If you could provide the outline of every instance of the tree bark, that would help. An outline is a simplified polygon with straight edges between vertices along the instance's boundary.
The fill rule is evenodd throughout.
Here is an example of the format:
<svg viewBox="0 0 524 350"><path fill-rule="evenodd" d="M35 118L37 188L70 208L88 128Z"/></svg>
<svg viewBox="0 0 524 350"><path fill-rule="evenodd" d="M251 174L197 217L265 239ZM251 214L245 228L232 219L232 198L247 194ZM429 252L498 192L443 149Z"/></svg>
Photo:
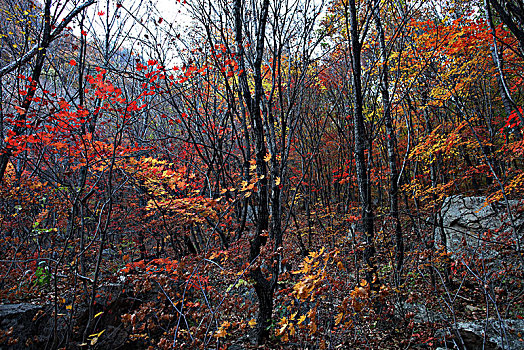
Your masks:
<svg viewBox="0 0 524 350"><path fill-rule="evenodd" d="M380 13L380 1L375 0L374 9L374 17L378 35L381 59L381 92L383 107L383 114L386 130L386 143L389 167L390 169L389 194L390 208L390 215L393 221L395 229L395 239L396 243L395 258L397 276L399 282L404 258L404 246L402 229L399 218L398 201L398 181L399 175L397 166L396 143L396 137L391 114L391 101L389 93L389 78L388 57L384 31L382 25Z"/></svg>
<svg viewBox="0 0 524 350"><path fill-rule="evenodd" d="M234 12L235 22L235 38L237 46L237 55L240 72L239 79L243 99L246 104L253 127L255 142L257 173L259 180L258 202L256 207L258 219L256 225L255 237L250 241L250 250L249 261L256 264L251 273L259 305L259 311L255 333L257 343L263 344L269 335L269 328L272 316L274 287L268 280L262 271L259 263L255 263L259 258L262 246L266 244L269 233L268 182L268 173L264 159L267 153L264 128L260 105L262 100L263 92L261 68L264 50L265 33L269 7L269 0L263 0L261 11L261 17L256 35L256 55L254 65L254 81L255 89L253 97L250 91L244 61L242 6L242 0L235 0Z"/></svg>
<svg viewBox="0 0 524 350"><path fill-rule="evenodd" d="M366 280L372 287L378 285L378 278L374 261L375 254L374 239L374 222L370 186L366 162L366 130L364 122L363 109L363 98L361 78L362 73L361 56L362 43L360 42L357 17L357 12L355 0L348 0L349 8L349 16L351 52L352 76L353 94L354 146L356 170L361 211L361 217L362 225L366 240L366 244L364 252L364 258L366 266Z"/></svg>

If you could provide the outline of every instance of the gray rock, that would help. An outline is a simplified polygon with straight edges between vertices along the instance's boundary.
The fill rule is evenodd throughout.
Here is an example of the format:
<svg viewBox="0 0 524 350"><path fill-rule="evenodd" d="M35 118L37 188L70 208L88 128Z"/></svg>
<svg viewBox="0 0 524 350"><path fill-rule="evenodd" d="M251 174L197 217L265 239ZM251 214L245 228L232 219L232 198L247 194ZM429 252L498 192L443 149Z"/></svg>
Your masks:
<svg viewBox="0 0 524 350"><path fill-rule="evenodd" d="M102 253L103 255L109 257L113 257L117 256L117 252L115 250L108 248L107 248L102 251Z"/></svg>
<svg viewBox="0 0 524 350"><path fill-rule="evenodd" d="M245 350L245 347L242 346L237 344L233 344L228 347L228 350Z"/></svg>
<svg viewBox="0 0 524 350"><path fill-rule="evenodd" d="M445 199L441 209L444 232L446 236L448 252L457 253L462 252L466 250L470 251L478 251L483 253L487 256L493 257L497 252L487 247L496 243L499 237L503 233L508 233L510 238L515 238L507 213L506 207L504 202L496 202L485 205L486 197L465 197L457 195ZM516 212L517 207L524 204L517 200L510 200L509 202L516 226L516 230L520 240L524 235L524 214ZM493 234L492 238L487 241L483 235L490 230ZM438 237L442 234L438 227L436 231ZM438 238L438 242L442 241Z"/></svg>
<svg viewBox="0 0 524 350"><path fill-rule="evenodd" d="M397 307L397 316L401 317L407 313L411 311L414 315L413 321L416 323L436 322L445 320L445 316L438 312L433 311L428 309L426 305L418 303L403 303Z"/></svg>
<svg viewBox="0 0 524 350"><path fill-rule="evenodd" d="M35 335L38 324L33 320L39 311L44 309L41 306L25 303L19 304L10 304L0 305L0 330L3 332L7 332L8 336L5 337L0 345L0 349L21 349L32 348L27 346L26 341Z"/></svg>
<svg viewBox="0 0 524 350"><path fill-rule="evenodd" d="M524 330L524 320L504 320L500 321L492 319L486 320L482 320L471 322L460 322L456 324L455 330L454 334L459 334L463 342L466 349L490 349L497 350L499 349L514 350L524 349L524 341L521 341ZM456 342L461 344L460 340Z"/></svg>
<svg viewBox="0 0 524 350"><path fill-rule="evenodd" d="M54 333L54 319L51 315L54 309L53 305L47 305L41 306L28 303L22 303L18 304L10 304L0 305L0 330L4 335L6 332L10 335L4 338L0 337L0 350L9 349L9 350L26 349L39 349L51 346L52 337ZM68 326L67 321L67 317L57 317L57 332L56 347L62 347L66 336Z"/></svg>
<svg viewBox="0 0 524 350"><path fill-rule="evenodd" d="M470 313L479 312L477 311L482 311L482 309L478 307L471 305L466 305L464 309Z"/></svg>
<svg viewBox="0 0 524 350"><path fill-rule="evenodd" d="M43 308L41 306L27 303L23 303L19 304L8 304L0 305L0 322L2 325L11 319L19 317L28 313L35 313Z"/></svg>

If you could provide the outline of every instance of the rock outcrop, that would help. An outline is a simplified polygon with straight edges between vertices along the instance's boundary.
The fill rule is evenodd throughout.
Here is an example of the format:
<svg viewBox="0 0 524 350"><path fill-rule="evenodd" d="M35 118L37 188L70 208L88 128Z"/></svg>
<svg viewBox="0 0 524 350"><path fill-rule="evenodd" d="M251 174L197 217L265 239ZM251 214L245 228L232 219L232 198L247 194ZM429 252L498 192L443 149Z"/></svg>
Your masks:
<svg viewBox="0 0 524 350"><path fill-rule="evenodd" d="M441 208L442 222L446 239L448 252L457 253L465 251L481 251L491 256L496 253L497 248L514 245L516 240L515 233L517 233L518 238L522 239L524 235L524 213L521 209L524 205L520 200L509 200L515 228L514 232L507 211L505 203L499 202L486 204L486 197L466 197L458 195L446 198ZM437 228L437 237L441 234L441 229Z"/></svg>
<svg viewBox="0 0 524 350"><path fill-rule="evenodd" d="M0 305L0 349L27 349L38 348L44 345L43 343L45 340L42 330L48 327L49 317L46 316L42 306L24 303L18 304L8 304Z"/></svg>
<svg viewBox="0 0 524 350"><path fill-rule="evenodd" d="M503 349L508 350L519 350L524 349L524 342L521 335L524 333L524 320L498 320L491 319L487 320L482 320L471 322L459 322L450 333L454 334L455 342L449 346L457 345L461 348L468 350L478 349L495 350Z"/></svg>

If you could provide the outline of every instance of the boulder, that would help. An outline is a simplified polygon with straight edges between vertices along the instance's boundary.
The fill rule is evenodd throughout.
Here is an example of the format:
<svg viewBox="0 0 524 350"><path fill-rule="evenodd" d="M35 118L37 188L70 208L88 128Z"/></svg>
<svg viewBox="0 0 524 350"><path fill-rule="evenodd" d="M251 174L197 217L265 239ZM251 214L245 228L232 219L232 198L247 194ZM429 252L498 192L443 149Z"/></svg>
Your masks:
<svg viewBox="0 0 524 350"><path fill-rule="evenodd" d="M87 321L88 310L85 304L76 306L76 316L70 325L70 311L65 304L59 306L56 321L57 338L53 340L55 321L53 304L39 305L28 303L20 303L18 304L8 304L0 305L0 350L35 349L51 349L62 348L73 349L80 348L82 333L70 334L68 332L78 325L82 331ZM134 302L130 302L121 292L122 284L108 284L101 287L100 292L101 296L95 312L104 311L97 319L97 332L100 328L105 331L97 344L97 348L121 348L126 340L127 334L121 325L121 315L130 308L136 306ZM110 302L108 296L115 295Z"/></svg>
<svg viewBox="0 0 524 350"><path fill-rule="evenodd" d="M510 350L515 350L524 349L524 342L521 337L524 333L524 320L501 320L489 319L470 322L460 322L456 324L452 333L455 335L455 341L460 347L467 350L474 349L497 350L501 349ZM461 336L459 340L457 334Z"/></svg>
<svg viewBox="0 0 524 350"><path fill-rule="evenodd" d="M467 197L456 195L445 199L441 209L444 233L446 237L448 251L455 253L463 252L467 249L470 252L492 245L495 247L494 243L505 243L506 238L512 240L515 238L507 213L505 202L498 202L486 204L486 197ZM510 200L509 202L516 227L516 231L521 239L524 235L524 213L518 209L523 206L523 202L516 200ZM481 251L489 256L492 256L497 253L492 249L484 249ZM440 228L436 229L437 236L441 236ZM499 247L503 245L497 244Z"/></svg>
<svg viewBox="0 0 524 350"><path fill-rule="evenodd" d="M37 348L36 342L39 342L40 339L33 339L39 328L42 322L47 323L48 319L43 315L44 307L28 303L21 303L19 304L8 304L0 305L0 349L24 349Z"/></svg>

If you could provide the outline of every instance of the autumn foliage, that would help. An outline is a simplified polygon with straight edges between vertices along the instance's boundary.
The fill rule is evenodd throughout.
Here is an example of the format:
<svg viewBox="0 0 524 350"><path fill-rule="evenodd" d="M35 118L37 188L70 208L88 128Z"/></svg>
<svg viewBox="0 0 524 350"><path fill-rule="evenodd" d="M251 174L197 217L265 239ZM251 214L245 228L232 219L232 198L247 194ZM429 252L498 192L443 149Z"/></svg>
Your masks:
<svg viewBox="0 0 524 350"><path fill-rule="evenodd" d="M18 339L12 330L0 330L0 345L57 348L86 348L225 349L232 346L278 348L465 348L455 324L459 321L524 318L522 231L524 200L523 78L524 54L519 30L524 26L509 7L497 7L498 1L447 2L438 9L423 1L336 0L323 7L308 2L234 1L230 4L201 1L176 2L192 22L183 31L166 15L153 10L143 14L145 4L122 1L95 9L92 3L74 4L0 2L0 17L4 19L0 40L10 49L0 56L0 301L5 304L30 302L46 306L38 317L48 317L52 326L44 345L36 338ZM484 206L502 207L503 224L495 229L478 228L460 242L461 251L453 251L443 229L444 202L454 195L485 197ZM438 318L421 320L416 305L422 305ZM473 248L470 237L481 242Z"/></svg>

